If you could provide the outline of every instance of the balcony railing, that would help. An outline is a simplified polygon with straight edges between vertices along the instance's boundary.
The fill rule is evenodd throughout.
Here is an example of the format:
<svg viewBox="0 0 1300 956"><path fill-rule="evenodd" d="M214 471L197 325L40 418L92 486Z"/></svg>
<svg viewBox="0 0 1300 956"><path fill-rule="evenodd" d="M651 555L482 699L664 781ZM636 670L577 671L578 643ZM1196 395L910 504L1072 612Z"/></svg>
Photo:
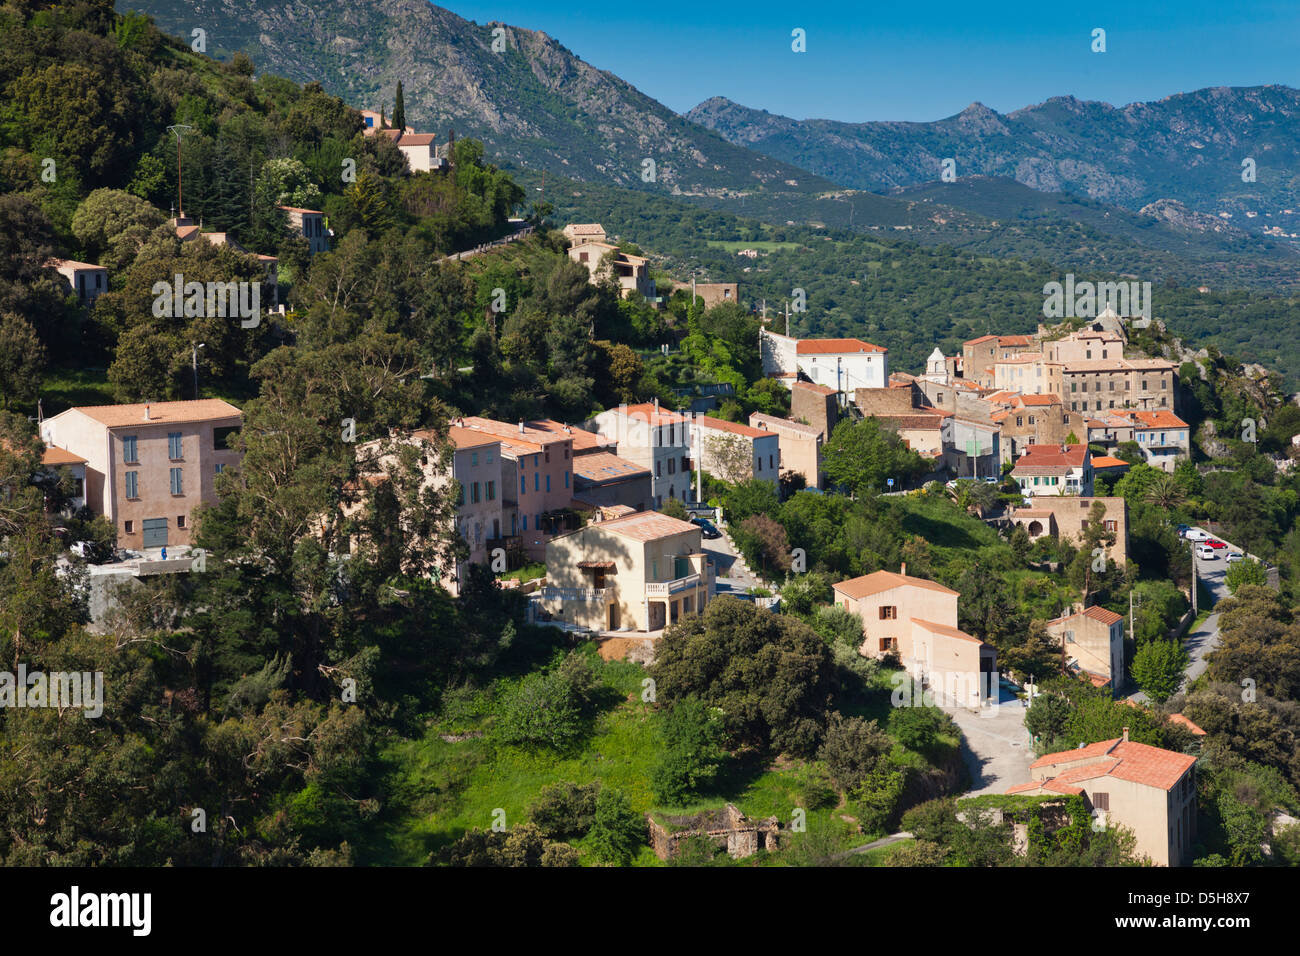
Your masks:
<svg viewBox="0 0 1300 956"><path fill-rule="evenodd" d="M647 596L659 596L675 594L681 591L696 587L701 583L701 576L698 572L666 582L648 582L645 586L645 592Z"/></svg>
<svg viewBox="0 0 1300 956"><path fill-rule="evenodd" d="M584 588L547 586L540 589L539 594L543 600L576 601L589 602L608 601L612 588Z"/></svg>

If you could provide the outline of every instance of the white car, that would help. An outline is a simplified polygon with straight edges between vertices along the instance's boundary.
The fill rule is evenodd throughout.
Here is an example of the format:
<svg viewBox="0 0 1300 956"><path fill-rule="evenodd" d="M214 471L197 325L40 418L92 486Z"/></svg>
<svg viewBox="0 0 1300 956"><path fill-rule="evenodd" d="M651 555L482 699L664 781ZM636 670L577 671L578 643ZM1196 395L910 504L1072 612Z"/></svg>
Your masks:
<svg viewBox="0 0 1300 956"><path fill-rule="evenodd" d="M1195 548L1196 557L1202 560L1214 560L1217 556L1217 552L1205 544L1200 544Z"/></svg>
<svg viewBox="0 0 1300 956"><path fill-rule="evenodd" d="M1189 528L1185 534L1186 539L1193 542L1202 542L1210 540L1212 536L1203 530L1198 528Z"/></svg>
<svg viewBox="0 0 1300 956"><path fill-rule="evenodd" d="M1228 563L1232 563L1244 560L1244 555L1239 552L1231 552L1227 554L1225 561Z"/></svg>

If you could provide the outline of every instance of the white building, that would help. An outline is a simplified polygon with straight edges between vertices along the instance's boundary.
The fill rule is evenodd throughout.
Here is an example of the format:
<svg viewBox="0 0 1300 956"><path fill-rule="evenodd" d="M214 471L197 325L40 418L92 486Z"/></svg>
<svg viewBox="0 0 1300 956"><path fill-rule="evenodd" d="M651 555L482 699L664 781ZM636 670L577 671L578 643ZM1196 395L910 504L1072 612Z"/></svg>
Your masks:
<svg viewBox="0 0 1300 956"><path fill-rule="evenodd" d="M760 345L764 375L781 378L788 386L801 374L811 381L851 397L858 388L884 388L889 384L888 349L854 338L818 339L797 339L763 329Z"/></svg>
<svg viewBox="0 0 1300 956"><path fill-rule="evenodd" d="M607 410L596 415L586 426L606 439L617 443L618 456L648 469L651 474L652 507L659 510L668 499L691 501L696 499L691 472L691 420L689 416L665 409L660 409L656 401Z"/></svg>

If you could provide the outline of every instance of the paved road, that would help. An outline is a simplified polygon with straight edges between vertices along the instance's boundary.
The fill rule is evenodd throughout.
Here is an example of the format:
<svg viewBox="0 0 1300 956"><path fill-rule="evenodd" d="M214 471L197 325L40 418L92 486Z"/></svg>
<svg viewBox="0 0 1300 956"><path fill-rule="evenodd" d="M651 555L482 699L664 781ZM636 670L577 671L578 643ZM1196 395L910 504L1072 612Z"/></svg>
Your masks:
<svg viewBox="0 0 1300 956"><path fill-rule="evenodd" d="M1185 670L1185 685L1189 684L1205 672L1208 666L1207 655L1219 646L1219 613L1213 613L1184 637L1184 646L1189 656L1189 662ZM1229 546L1225 549L1219 549L1213 559L1202 559L1195 556L1195 543L1190 544L1196 568L1197 578L1202 581L1216 603L1230 596L1226 583L1226 554L1232 551L1245 552L1225 538L1215 536ZM1149 698L1139 690L1128 699L1138 703L1149 703Z"/></svg>
<svg viewBox="0 0 1300 956"><path fill-rule="evenodd" d="M1034 758L1031 736L1023 725L1026 708L1022 702L1005 689L1001 689L998 706L984 709L978 715L964 708L943 705L942 709L952 717L962 733L962 754L971 776L970 796L988 793L1003 793L1008 787L1030 780L1029 767Z"/></svg>
<svg viewBox="0 0 1300 956"><path fill-rule="evenodd" d="M735 595L747 595L748 588L761 586L759 582L738 559L739 553L725 532L721 538L703 540L703 548L715 569L716 594L720 596L728 594Z"/></svg>

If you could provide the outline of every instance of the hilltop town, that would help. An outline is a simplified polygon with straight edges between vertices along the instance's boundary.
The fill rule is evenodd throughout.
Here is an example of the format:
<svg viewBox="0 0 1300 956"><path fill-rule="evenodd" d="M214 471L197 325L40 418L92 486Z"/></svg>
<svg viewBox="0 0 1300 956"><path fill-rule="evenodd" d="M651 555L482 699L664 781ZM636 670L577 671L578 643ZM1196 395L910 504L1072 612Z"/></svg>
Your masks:
<svg viewBox="0 0 1300 956"><path fill-rule="evenodd" d="M222 63L161 32L146 18L93 4L15 18L4 29L32 61L5 65L15 116L31 126L58 95L59 41L113 67L121 107L84 120L109 132L93 150L72 137L7 139L0 169L0 648L16 673L0 672L0 861L13 865L862 866L1300 865L1300 717L1300 408L1264 367L1181 341L1148 288L1141 305L1123 281L1082 285L1037 275L1045 307L1036 330L978 315L986 335L937 337L923 364L864 314L850 336L793 273L781 308L750 292L761 241L732 237L731 272L685 269L680 253L593 222L569 221L487 159L479 140L407 125L401 84L391 115L255 70L241 53Z"/></svg>

